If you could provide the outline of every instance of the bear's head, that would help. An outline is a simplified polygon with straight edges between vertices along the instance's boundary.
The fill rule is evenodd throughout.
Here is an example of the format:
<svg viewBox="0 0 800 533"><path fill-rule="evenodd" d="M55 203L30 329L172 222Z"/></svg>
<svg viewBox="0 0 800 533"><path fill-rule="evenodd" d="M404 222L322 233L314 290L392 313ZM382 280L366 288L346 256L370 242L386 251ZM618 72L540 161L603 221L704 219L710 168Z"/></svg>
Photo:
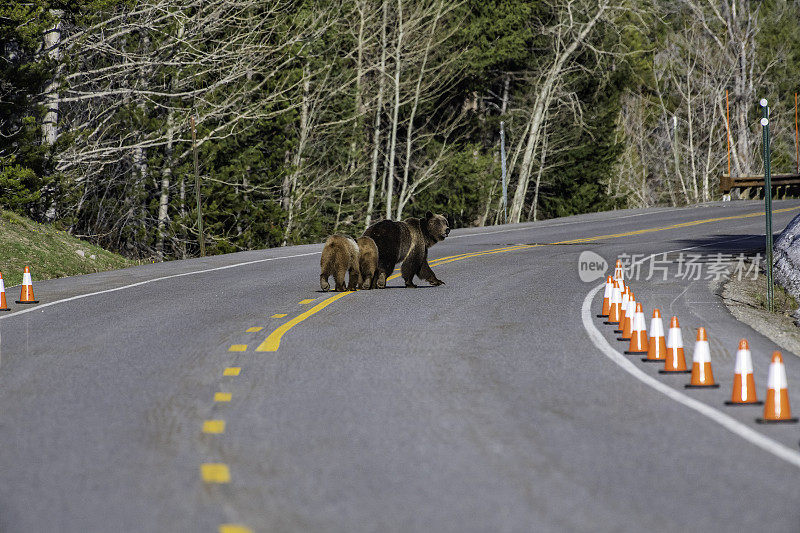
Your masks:
<svg viewBox="0 0 800 533"><path fill-rule="evenodd" d="M443 215L438 214L434 214L428 210L423 223L428 235L432 238L435 243L444 240L449 235L450 229L447 220Z"/></svg>

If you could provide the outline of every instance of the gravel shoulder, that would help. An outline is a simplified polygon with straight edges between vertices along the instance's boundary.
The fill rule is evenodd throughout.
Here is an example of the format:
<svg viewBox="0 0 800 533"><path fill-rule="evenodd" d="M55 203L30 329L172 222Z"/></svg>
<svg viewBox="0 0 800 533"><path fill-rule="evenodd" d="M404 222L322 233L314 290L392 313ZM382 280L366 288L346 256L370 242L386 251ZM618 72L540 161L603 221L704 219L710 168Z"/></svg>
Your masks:
<svg viewBox="0 0 800 533"><path fill-rule="evenodd" d="M791 315L797 307L795 300L776 284L775 291L775 301L778 312L772 313L766 310L766 276L760 273L757 279L746 278L740 279L733 278L712 288L722 299L727 308L736 319L748 325L777 344L786 351L800 357L800 328L795 323Z"/></svg>

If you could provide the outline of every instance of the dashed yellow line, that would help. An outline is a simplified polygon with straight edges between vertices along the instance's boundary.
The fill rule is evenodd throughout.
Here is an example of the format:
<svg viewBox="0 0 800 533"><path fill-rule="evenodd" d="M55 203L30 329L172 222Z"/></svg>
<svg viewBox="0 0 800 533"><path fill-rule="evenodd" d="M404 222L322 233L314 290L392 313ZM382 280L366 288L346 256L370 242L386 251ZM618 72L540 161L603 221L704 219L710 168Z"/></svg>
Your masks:
<svg viewBox="0 0 800 533"><path fill-rule="evenodd" d="M313 302L317 299L304 299L299 302L299 304L308 304Z"/></svg>
<svg viewBox="0 0 800 533"><path fill-rule="evenodd" d="M220 434L224 433L225 429L225 420L207 420L203 422L202 431L203 433L212 434Z"/></svg>
<svg viewBox="0 0 800 533"><path fill-rule="evenodd" d="M217 402L230 402L232 397L232 394L227 392L216 392L214 395L214 401Z"/></svg>
<svg viewBox="0 0 800 533"><path fill-rule="evenodd" d="M247 329L246 332L250 333L262 331L261 330L264 328L262 327L255 326Z"/></svg>
<svg viewBox="0 0 800 533"><path fill-rule="evenodd" d="M506 252L510 252L551 245L575 244L593 242L605 239L610 239L676 229L729 220L739 219L763 216L764 212L746 214L697 220L659 227L605 235L567 240L545 244L517 245L477 252L471 252L440 258L429 262L434 266L448 263L463 259ZM276 351L279 347L282 336L293 327L337 300L354 292L349 291L340 293L329 298L274 330L256 350L260 352L265 351ZM800 206L776 210L772 213L781 213L800 209ZM400 277L400 272L388 277L387 281ZM308 303L315 300L304 300L300 303Z"/></svg>
<svg viewBox="0 0 800 533"><path fill-rule="evenodd" d="M245 344L235 344L230 346L229 351L234 352L243 352L247 350L247 345Z"/></svg>
<svg viewBox="0 0 800 533"><path fill-rule="evenodd" d="M201 476L204 482L209 483L230 483L230 472L228 466L223 463L204 463L200 465L201 467Z"/></svg>
<svg viewBox="0 0 800 533"><path fill-rule="evenodd" d="M241 367L226 367L223 372L223 376L236 376L240 375Z"/></svg>
<svg viewBox="0 0 800 533"><path fill-rule="evenodd" d="M218 533L252 533L251 529L245 526L236 524L221 524L218 529Z"/></svg>
<svg viewBox="0 0 800 533"><path fill-rule="evenodd" d="M270 317L272 318L282 318L287 316L287 314L275 314Z"/></svg>

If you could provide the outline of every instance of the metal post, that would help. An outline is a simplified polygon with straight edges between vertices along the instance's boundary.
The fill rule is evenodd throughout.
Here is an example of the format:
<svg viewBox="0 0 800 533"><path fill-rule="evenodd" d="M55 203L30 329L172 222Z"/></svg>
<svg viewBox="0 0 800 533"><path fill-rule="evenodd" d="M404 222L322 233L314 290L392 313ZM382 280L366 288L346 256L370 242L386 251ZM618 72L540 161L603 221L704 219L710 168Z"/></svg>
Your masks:
<svg viewBox="0 0 800 533"><path fill-rule="evenodd" d="M199 174L199 168L196 144L195 119L194 116L191 117L192 139L192 145L194 160L195 183L196 199L197 206L198 230L201 257L205 257L204 232L202 210Z"/></svg>
<svg viewBox="0 0 800 533"><path fill-rule="evenodd" d="M795 137L796 155L796 173L800 175L800 141L798 138L798 95L799 94L795 93L795 127L796 133Z"/></svg>
<svg viewBox="0 0 800 533"><path fill-rule="evenodd" d="M763 109L763 117L761 120L763 135L764 157L765 183L764 189L765 203L766 233L767 289L768 311L774 311L773 261L772 207L771 173L770 162L769 112L768 103L766 99L761 99L760 103Z"/></svg>
<svg viewBox="0 0 800 533"><path fill-rule="evenodd" d="M504 215L504 224L507 224L507 186L506 165L505 144L504 123L502 120L500 124L501 158L502 188L503 211Z"/></svg>

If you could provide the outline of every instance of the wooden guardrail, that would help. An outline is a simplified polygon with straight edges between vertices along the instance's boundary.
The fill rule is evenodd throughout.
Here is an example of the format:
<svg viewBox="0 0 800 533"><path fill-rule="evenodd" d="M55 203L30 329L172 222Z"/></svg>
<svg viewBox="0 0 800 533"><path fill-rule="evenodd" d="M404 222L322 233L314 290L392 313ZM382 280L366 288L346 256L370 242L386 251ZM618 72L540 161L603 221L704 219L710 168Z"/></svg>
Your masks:
<svg viewBox="0 0 800 533"><path fill-rule="evenodd" d="M723 194L728 194L733 189L756 188L764 188L765 184L763 175L742 176L733 176L722 174L720 181L720 189ZM792 185L800 185L800 174L771 174L771 183L772 187L780 187Z"/></svg>

